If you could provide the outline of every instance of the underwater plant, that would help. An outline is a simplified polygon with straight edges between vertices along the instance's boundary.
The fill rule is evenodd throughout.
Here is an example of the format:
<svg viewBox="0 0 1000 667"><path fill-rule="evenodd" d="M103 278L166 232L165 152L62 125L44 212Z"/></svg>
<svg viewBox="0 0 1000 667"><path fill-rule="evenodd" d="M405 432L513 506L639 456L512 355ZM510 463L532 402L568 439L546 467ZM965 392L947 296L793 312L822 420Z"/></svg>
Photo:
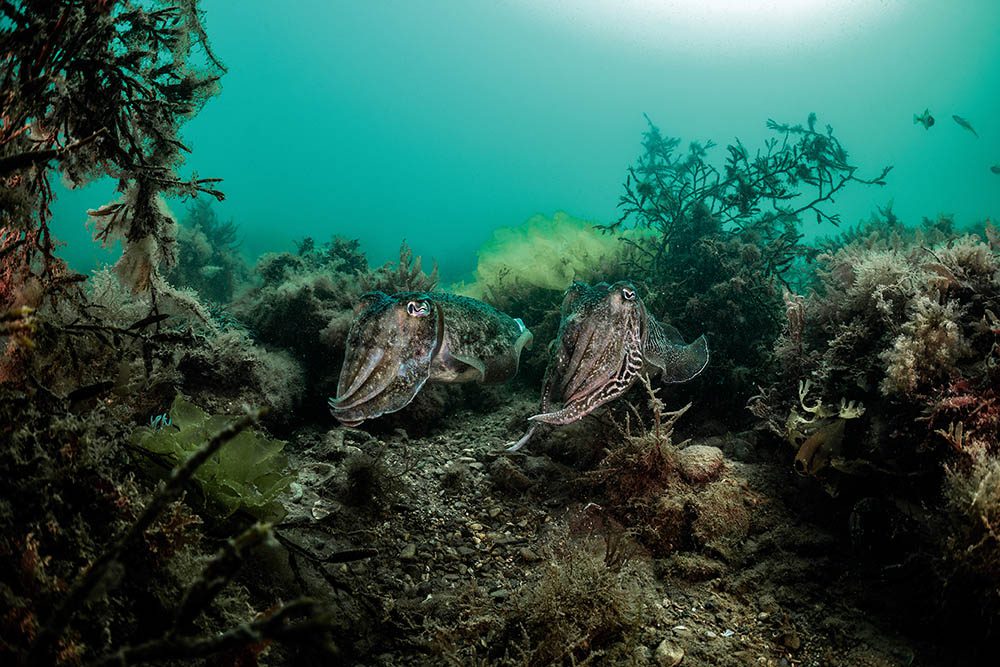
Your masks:
<svg viewBox="0 0 1000 667"><path fill-rule="evenodd" d="M258 642L291 641L302 631L322 639L331 623L324 609L302 598L272 607L272 602L254 601L237 576L249 553L272 538L270 528L256 524L222 545L214 557L204 545L200 519L178 498L199 467L259 418L259 411L227 424L196 445L164 484L155 488L133 469L128 454L126 426L118 405L101 403L91 411L75 415L71 402L40 390L26 391L0 383L0 471L7 482L0 503L0 569L4 573L0 587L0 660L7 664L131 664L170 657L181 662L237 649Z"/></svg>
<svg viewBox="0 0 1000 667"><path fill-rule="evenodd" d="M781 369L750 403L751 410L771 432L793 446L798 471L814 478L851 510L852 529L859 535L872 534L864 522L892 522L931 529L896 529L912 542L905 554L922 553L931 562L928 580L946 593L951 618L985 623L1000 607L1000 598L990 593L1000 582L994 563L1000 556L1000 545L988 528L994 512L994 469L1000 453L1000 409L995 390L1000 378L1000 238L988 222L976 234L957 230L950 218L926 220L917 228L902 226L889 207L866 224L824 244L816 259L817 273L806 295L787 295L787 322L774 350ZM895 508L874 514L871 507ZM899 558L891 549L882 557ZM966 583L951 587L949 580Z"/></svg>
<svg viewBox="0 0 1000 667"><path fill-rule="evenodd" d="M647 118L648 128L643 136L643 153L629 171L620 200L621 218L602 229L620 236L637 229L647 233L621 238L632 250L626 268L631 278L648 286L650 308L683 330L704 330L713 349L713 364L702 381L727 387L727 416L737 419L758 378L766 375L773 362L771 347L781 330L783 308L782 289L793 282L797 262L810 252L802 242L798 224L803 216L814 216L817 221L839 224L839 215L829 207L834 196L852 183L884 185L890 166L872 178L861 178L830 126L819 131L815 114L810 114L806 126L767 122L775 136L754 152L737 140L726 147L727 157L721 169L708 159L714 142L692 142L685 153L679 150L680 139L666 136Z"/></svg>
<svg viewBox="0 0 1000 667"><path fill-rule="evenodd" d="M138 291L156 290L160 265L173 260L174 221L163 205L163 196L192 196L202 193L222 199L214 178L180 177L178 170L186 148L178 136L179 127L214 94L224 67L209 47L197 2L140 2L121 0L91 6L73 1L2 0L4 27L0 42L5 57L0 67L0 105L5 119L0 128L0 294L0 307L18 305L38 306L43 298L65 295L85 277L74 274L53 253L55 245L49 226L53 193L51 182L56 173L75 188L105 175L115 180L122 198L92 212L97 237L104 242L123 240L124 252L116 267L120 275Z"/></svg>
<svg viewBox="0 0 1000 667"><path fill-rule="evenodd" d="M166 280L176 287L192 289L204 300L216 304L226 304L231 301L236 290L249 279L249 270L239 253L238 227L232 221L222 222L209 202L199 198L190 205L183 220L178 224L176 240L177 249L175 262L166 274Z"/></svg>
<svg viewBox="0 0 1000 667"><path fill-rule="evenodd" d="M215 454L204 462L193 475L218 515L226 517L239 510L247 512L261 520L278 521L284 513L279 497L295 479L295 475L285 472L289 461L282 453L284 442L267 438L247 428L235 436ZM232 420L225 415L211 415L177 395L165 417L133 432L130 440L138 447L161 458L171 467L183 461L200 447L210 435Z"/></svg>
<svg viewBox="0 0 1000 667"><path fill-rule="evenodd" d="M516 227L500 228L494 231L491 237L477 252L478 259L472 282L459 286L460 293L485 300L499 307L522 291L543 290L556 294L556 300L574 281L597 282L613 277L622 261L625 247L614 238L600 232L596 223L575 218L560 210L551 217L535 215Z"/></svg>

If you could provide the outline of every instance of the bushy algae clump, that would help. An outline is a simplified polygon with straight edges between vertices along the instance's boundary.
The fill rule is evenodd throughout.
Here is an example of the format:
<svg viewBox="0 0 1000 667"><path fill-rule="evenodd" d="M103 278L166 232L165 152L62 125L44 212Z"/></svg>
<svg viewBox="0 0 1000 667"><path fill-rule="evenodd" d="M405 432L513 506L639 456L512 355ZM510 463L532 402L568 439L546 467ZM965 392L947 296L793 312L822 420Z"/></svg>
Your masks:
<svg viewBox="0 0 1000 667"><path fill-rule="evenodd" d="M249 278L249 271L239 252L238 228L233 221L220 221L211 205L206 200L196 200L190 206L177 228L177 243L176 262L166 275L167 280L177 287L194 289L203 300L215 304L228 304L236 292Z"/></svg>
<svg viewBox="0 0 1000 667"><path fill-rule="evenodd" d="M226 517L241 509L260 519L274 521L282 518L284 510L278 499L295 479L295 475L287 472L288 460L282 452L285 445L283 441L268 438L248 429L238 434L197 470L194 477L219 515ZM178 395L166 417L155 420L150 426L137 429L132 436L132 442L150 453L162 456L169 465L173 466L185 460L209 438L228 424L233 418L223 415L210 415Z"/></svg>
<svg viewBox="0 0 1000 667"><path fill-rule="evenodd" d="M796 446L799 471L819 478L829 491L851 507L850 525L858 547L871 552L867 539L878 533L883 558L894 558L892 540L917 540L905 553L928 552L944 598L962 609L954 618L968 618L970 609L988 618L1000 608L998 559L1000 546L991 520L999 513L996 469L1000 454L1000 402L996 391L1000 376L1000 235L990 223L962 233L946 218L927 220L918 229L904 227L888 207L866 224L828 242L816 258L817 272L806 296L786 293L786 324L774 351L782 369L751 403L751 408L773 432ZM872 529L873 523L890 525L890 529ZM964 583L957 586L944 585L950 579Z"/></svg>
<svg viewBox="0 0 1000 667"><path fill-rule="evenodd" d="M489 241L480 248L473 281L460 287L461 292L470 296L486 300L501 308L503 300L514 299L519 292L542 290L560 294L576 280L587 282L609 281L620 269L625 249L622 243L612 235L601 233L595 223L575 218L560 210L551 217L536 215L517 226L496 229Z"/></svg>
<svg viewBox="0 0 1000 667"><path fill-rule="evenodd" d="M680 139L664 135L651 121L643 137L643 152L628 172L620 202L621 218L605 228L620 235L642 230L644 234L622 240L633 248L627 268L631 279L647 283L652 311L683 331L706 331L714 362L691 391L708 386L726 387L724 392L712 391L715 411L723 410L730 421L740 420L745 402L755 391L756 383L773 369L772 343L781 332L782 289L794 281L798 265L811 251L802 241L800 224L804 215L835 224L840 219L831 207L832 197L851 184L884 184L889 166L871 178L861 178L830 125L819 129L815 113L809 115L806 125L767 122L774 135L755 151L736 141L726 146L726 160L720 168L709 159L714 142L691 142L686 151L680 149Z"/></svg>

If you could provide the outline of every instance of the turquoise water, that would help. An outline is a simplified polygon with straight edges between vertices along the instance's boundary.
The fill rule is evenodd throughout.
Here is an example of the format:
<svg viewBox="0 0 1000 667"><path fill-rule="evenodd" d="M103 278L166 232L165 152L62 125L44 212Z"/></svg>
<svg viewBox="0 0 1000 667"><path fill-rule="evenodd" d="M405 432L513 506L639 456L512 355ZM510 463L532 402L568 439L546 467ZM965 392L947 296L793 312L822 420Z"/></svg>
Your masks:
<svg viewBox="0 0 1000 667"><path fill-rule="evenodd" d="M921 217L952 212L960 224L1000 217L1000 176L989 172L1000 157L1000 3L987 0L708 2L472 2L465 0L370 2L204 0L207 30L215 50L228 67L221 91L182 131L192 151L185 169L222 178L227 198L217 209L240 226L245 254L291 249L294 239L338 234L359 238L374 264L393 258L403 237L418 253L438 260L445 281L459 279L475 266L476 250L497 227L518 225L533 214L560 211L599 222L612 222L627 167L639 153L645 112L669 135L725 143L736 137L755 148L768 136L764 121L803 122L811 111L832 126L864 176L889 163L895 167L885 188L854 187L836 202L845 222L854 223L891 199L904 222L917 223ZM115 255L97 251L85 226L85 211L111 200L113 186L105 181L76 192L61 191L54 209L57 235L69 243L63 252L75 268L85 271ZM938 121L929 131L912 122L927 107ZM952 113L968 119L980 134L978 139L952 121Z"/></svg>

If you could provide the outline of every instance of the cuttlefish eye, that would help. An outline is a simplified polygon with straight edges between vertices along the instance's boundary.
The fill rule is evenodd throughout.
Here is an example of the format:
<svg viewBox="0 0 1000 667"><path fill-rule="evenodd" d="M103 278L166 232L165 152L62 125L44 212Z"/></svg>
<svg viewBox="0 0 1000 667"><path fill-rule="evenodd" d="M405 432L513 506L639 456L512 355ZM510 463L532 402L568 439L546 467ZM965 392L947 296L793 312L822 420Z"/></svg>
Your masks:
<svg viewBox="0 0 1000 667"><path fill-rule="evenodd" d="M406 304L407 312L410 316L419 317L424 317L430 314L430 307L428 302L424 301L411 301Z"/></svg>
<svg viewBox="0 0 1000 667"><path fill-rule="evenodd" d="M624 299L630 301L635 299L636 294L635 290L627 287L622 287L622 295Z"/></svg>

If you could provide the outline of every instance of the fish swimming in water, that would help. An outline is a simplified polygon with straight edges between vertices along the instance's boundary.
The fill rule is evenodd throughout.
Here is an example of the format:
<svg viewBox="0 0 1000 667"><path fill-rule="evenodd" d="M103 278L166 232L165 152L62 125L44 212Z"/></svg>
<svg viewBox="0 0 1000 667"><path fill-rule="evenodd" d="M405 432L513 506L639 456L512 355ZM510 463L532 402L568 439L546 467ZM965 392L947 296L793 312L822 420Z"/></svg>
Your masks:
<svg viewBox="0 0 1000 667"><path fill-rule="evenodd" d="M926 108L922 115L913 114L913 124L922 124L927 130L935 124L935 119L930 113Z"/></svg>
<svg viewBox="0 0 1000 667"><path fill-rule="evenodd" d="M540 412L528 419L535 423L522 438L507 450L516 451L530 439L537 424L563 425L577 421L601 406L623 395L644 372L660 372L664 381L677 383L693 379L707 366L709 355L706 339L702 336L690 344L685 344L679 333L671 326L659 323L648 312L634 285L626 280L610 284L602 282L592 286L577 281L566 292L562 306L562 318L557 337L552 346L543 384Z"/></svg>
<svg viewBox="0 0 1000 667"><path fill-rule="evenodd" d="M952 117L955 122L960 126L970 132L978 138L978 134L971 124L965 119L957 115L953 115Z"/></svg>
<svg viewBox="0 0 1000 667"><path fill-rule="evenodd" d="M403 292L390 296L382 292L372 292L363 296L347 338L347 348L338 383L337 396L328 400L332 414L345 426L356 426L366 420L400 410L411 402L426 382L460 383L464 382L503 383L516 374L522 349L530 344L533 335L521 322L476 299L442 292Z"/></svg>

